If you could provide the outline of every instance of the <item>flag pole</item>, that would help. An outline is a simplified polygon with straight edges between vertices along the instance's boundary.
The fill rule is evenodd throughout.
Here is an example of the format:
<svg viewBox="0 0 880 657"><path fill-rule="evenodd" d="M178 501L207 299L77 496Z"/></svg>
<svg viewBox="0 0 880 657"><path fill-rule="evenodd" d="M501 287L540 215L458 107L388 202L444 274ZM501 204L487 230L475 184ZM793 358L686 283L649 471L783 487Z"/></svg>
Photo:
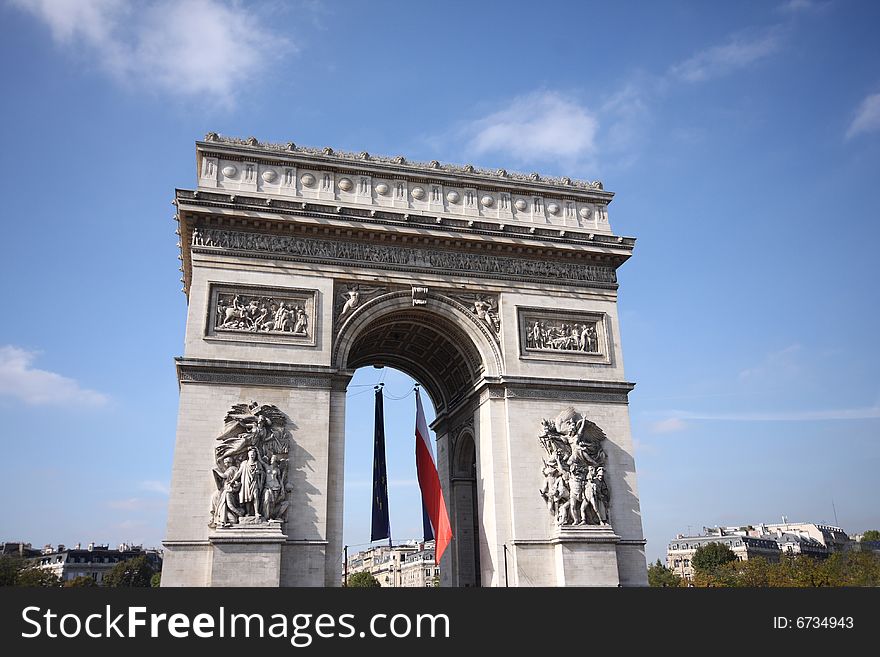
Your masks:
<svg viewBox="0 0 880 657"><path fill-rule="evenodd" d="M392 547L388 501L387 478L387 467L385 453L384 415L383 392L384 382L374 386L375 396L374 432L373 478L372 520L371 525L371 541L387 538L389 546Z"/></svg>

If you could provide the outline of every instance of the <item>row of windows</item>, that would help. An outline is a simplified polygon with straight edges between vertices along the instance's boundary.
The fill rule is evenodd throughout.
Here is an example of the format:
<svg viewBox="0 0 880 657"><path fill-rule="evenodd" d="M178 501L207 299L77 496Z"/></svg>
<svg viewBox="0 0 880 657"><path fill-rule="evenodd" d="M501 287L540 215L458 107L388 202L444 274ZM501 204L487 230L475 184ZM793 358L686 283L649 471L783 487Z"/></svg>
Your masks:
<svg viewBox="0 0 880 657"><path fill-rule="evenodd" d="M672 549L677 550L682 549L680 550L695 549L707 543L701 543L690 545L692 544L676 544L672 546ZM726 541L720 540L718 541L709 541L712 542L716 542L729 545L736 547L743 545L741 540L732 541L728 540Z"/></svg>

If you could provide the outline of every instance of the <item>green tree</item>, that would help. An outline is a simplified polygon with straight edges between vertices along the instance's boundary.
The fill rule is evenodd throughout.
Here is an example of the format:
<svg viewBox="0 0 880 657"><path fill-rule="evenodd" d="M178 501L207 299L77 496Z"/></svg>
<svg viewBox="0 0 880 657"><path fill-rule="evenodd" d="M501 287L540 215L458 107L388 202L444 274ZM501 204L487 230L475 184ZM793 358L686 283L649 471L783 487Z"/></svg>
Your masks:
<svg viewBox="0 0 880 657"><path fill-rule="evenodd" d="M16 579L15 585L22 587L55 587L60 586L61 582L58 576L52 572L35 566L20 569Z"/></svg>
<svg viewBox="0 0 880 657"><path fill-rule="evenodd" d="M873 529L871 530L866 530L863 534L862 541L880 541L880 530Z"/></svg>
<svg viewBox="0 0 880 657"><path fill-rule="evenodd" d="M139 556L116 564L104 578L104 586L111 587L151 587L151 579L155 572L153 567L145 556Z"/></svg>
<svg viewBox="0 0 880 657"><path fill-rule="evenodd" d="M750 588L765 587L771 586L771 574L775 565L770 563L764 557L755 557L742 562L736 561L722 566L722 570L729 570L733 572L733 586Z"/></svg>
<svg viewBox="0 0 880 657"><path fill-rule="evenodd" d="M661 563L660 559L657 559L656 563L648 565L648 582L650 587L680 587L682 583L682 579L671 570L667 568Z"/></svg>
<svg viewBox="0 0 880 657"><path fill-rule="evenodd" d="M695 573L694 582L697 586L728 586L735 585L735 577L732 583L730 577L736 573L730 568L721 571L721 567L737 560L735 553L725 544L714 542L710 542L697 548L691 560Z"/></svg>
<svg viewBox="0 0 880 657"><path fill-rule="evenodd" d="M65 588L80 587L98 587L97 582L90 576L82 575L69 580L65 581L63 585Z"/></svg>
<svg viewBox="0 0 880 657"><path fill-rule="evenodd" d="M378 580L369 572L362 571L350 575L347 582L347 587L363 587L368 588L381 586Z"/></svg>
<svg viewBox="0 0 880 657"><path fill-rule="evenodd" d="M714 542L710 542L697 548L692 559L692 564L695 570L711 573L723 564L730 563L737 560L735 553L725 544Z"/></svg>
<svg viewBox="0 0 880 657"><path fill-rule="evenodd" d="M832 555L821 564L822 572L829 586L880 587L880 555L870 552L863 552L836 553Z"/></svg>
<svg viewBox="0 0 880 657"><path fill-rule="evenodd" d="M0 586L14 586L19 572L24 568L25 564L24 560L17 556L5 555L0 555Z"/></svg>
<svg viewBox="0 0 880 657"><path fill-rule="evenodd" d="M157 588L161 586L161 572L156 572L151 578L150 584L152 588Z"/></svg>

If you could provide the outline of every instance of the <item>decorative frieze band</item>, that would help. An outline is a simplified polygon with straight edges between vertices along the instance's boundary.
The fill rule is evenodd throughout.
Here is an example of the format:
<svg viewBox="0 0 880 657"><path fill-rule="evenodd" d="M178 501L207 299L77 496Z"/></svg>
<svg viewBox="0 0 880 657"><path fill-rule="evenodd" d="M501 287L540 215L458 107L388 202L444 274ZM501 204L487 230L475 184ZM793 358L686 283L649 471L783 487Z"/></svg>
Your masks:
<svg viewBox="0 0 880 657"><path fill-rule="evenodd" d="M330 389L331 385L329 379L322 379L307 377L288 376L253 373L232 373L213 371L203 371L181 370L178 377L180 382L254 386L260 386L294 388L305 388Z"/></svg>
<svg viewBox="0 0 880 657"><path fill-rule="evenodd" d="M594 392L573 391L565 390L550 390L508 389L506 395L509 398L519 398L538 399L591 402L628 404L628 393Z"/></svg>
<svg viewBox="0 0 880 657"><path fill-rule="evenodd" d="M628 404L628 394L636 384L625 382L586 381L571 385L549 385L546 380L528 377L513 377L509 380L505 377L504 381L492 382L481 390L479 399L481 404L491 399L505 398L510 399L535 399L571 402Z"/></svg>
<svg viewBox="0 0 880 657"><path fill-rule="evenodd" d="M192 240L193 250L218 250L263 253L298 260L330 264L352 264L387 269L431 271L455 274L460 273L490 278L528 280L605 288L616 288L616 272L612 267L468 253L435 249L381 245L358 242L254 233L216 229L194 228Z"/></svg>
<svg viewBox="0 0 880 657"><path fill-rule="evenodd" d="M295 388L331 389L333 378L332 373L308 372L289 370L284 365L258 365L233 361L219 361L179 358L177 362L178 382L255 386Z"/></svg>

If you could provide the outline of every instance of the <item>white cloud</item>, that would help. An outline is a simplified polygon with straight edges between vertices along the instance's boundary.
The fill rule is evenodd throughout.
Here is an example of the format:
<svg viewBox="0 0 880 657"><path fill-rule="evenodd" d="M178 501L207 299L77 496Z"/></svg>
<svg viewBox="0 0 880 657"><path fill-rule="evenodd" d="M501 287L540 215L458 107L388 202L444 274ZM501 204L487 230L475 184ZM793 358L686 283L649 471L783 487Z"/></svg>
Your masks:
<svg viewBox="0 0 880 657"><path fill-rule="evenodd" d="M800 374L802 370L799 355L802 348L800 344L795 343L775 352L768 354L760 364L739 371L739 377L741 381L757 380L766 381L783 377L792 377Z"/></svg>
<svg viewBox="0 0 880 657"><path fill-rule="evenodd" d="M727 43L703 50L681 63L671 67L670 76L687 82L701 82L716 78L746 67L772 54L780 48L780 31L772 29L755 34L744 34L731 38Z"/></svg>
<svg viewBox="0 0 880 657"><path fill-rule="evenodd" d="M107 396L99 392L81 387L77 381L53 372L34 368L32 364L38 353L7 345L0 348L0 394L16 398L30 405L57 405L102 406L109 400Z"/></svg>
<svg viewBox="0 0 880 657"><path fill-rule="evenodd" d="M501 153L519 162L529 162L555 160L580 161L593 155L596 149L595 139L598 128L598 121L595 115L586 108L556 92L548 91L539 91L515 98L504 108L470 123L464 129L468 150L477 155L492 153Z"/></svg>
<svg viewBox="0 0 880 657"><path fill-rule="evenodd" d="M669 418L652 423L651 427L651 431L655 433L670 433L685 430L688 426L680 417L670 417Z"/></svg>
<svg viewBox="0 0 880 657"><path fill-rule="evenodd" d="M142 490L148 491L167 496L169 493L169 487L166 482L155 480L146 480L141 482L140 486Z"/></svg>
<svg viewBox="0 0 880 657"><path fill-rule="evenodd" d="M84 45L103 69L117 81L131 88L147 87L180 96L206 96L225 104L232 104L240 84L255 77L276 59L293 48L289 40L275 33L255 16L251 8L218 0L156 0L146 3L129 4L118 0L12 0L13 4L33 14L47 24L57 44L70 48Z"/></svg>
<svg viewBox="0 0 880 657"><path fill-rule="evenodd" d="M876 93L865 97L857 109L856 114L846 133L846 138L848 139L862 133L866 133L880 130L880 93Z"/></svg>
<svg viewBox="0 0 880 657"><path fill-rule="evenodd" d="M817 2L814 0L788 0L777 9L785 13L794 14L802 12L809 12L814 10L823 9L827 4L822 2Z"/></svg>
<svg viewBox="0 0 880 657"><path fill-rule="evenodd" d="M112 500L107 501L106 504L109 508L128 511L140 510L149 505L148 501L141 498L126 498L128 499Z"/></svg>
<svg viewBox="0 0 880 657"><path fill-rule="evenodd" d="M722 421L767 421L774 422L778 421L787 422L812 421L839 421L880 419L880 404L869 407L842 409L831 409L796 411L766 412L709 413L680 411L671 411L673 416L686 420Z"/></svg>

